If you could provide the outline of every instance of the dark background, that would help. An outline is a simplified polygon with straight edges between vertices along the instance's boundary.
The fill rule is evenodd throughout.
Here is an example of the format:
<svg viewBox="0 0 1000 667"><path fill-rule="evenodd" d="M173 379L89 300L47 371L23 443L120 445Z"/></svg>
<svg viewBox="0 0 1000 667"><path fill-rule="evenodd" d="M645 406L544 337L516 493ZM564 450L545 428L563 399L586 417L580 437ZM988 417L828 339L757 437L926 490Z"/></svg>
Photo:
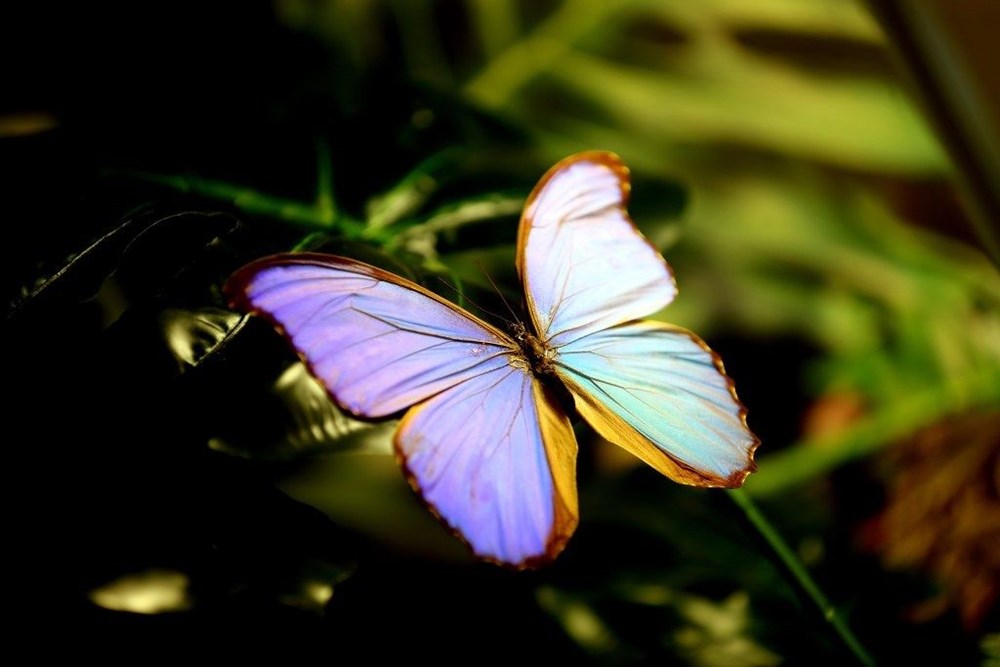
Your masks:
<svg viewBox="0 0 1000 667"><path fill-rule="evenodd" d="M357 425L325 404L269 326L228 313L219 289L231 271L256 257L297 246L348 254L414 277L452 299L437 274L479 303L492 303L479 264L516 296L513 255L518 203L549 164L578 149L612 148L634 169L633 217L676 269L682 296L662 317L693 328L721 354L761 438L760 471L747 486L871 653L887 664L936 656L958 665L996 659L997 495L1000 280L986 255L993 236L963 205L964 182L909 95L923 99L898 50L862 6L770 1L743 15L715 7L652 10L637 1L598 11L593 3L436 3L330 2L101 3L95 6L21 8L4 27L5 94L0 102L7 352L11 612L43 651L128 659L141 650L182 651L196 639L228 654L332 659L559 660L600 663L672 662L701 665L846 664L851 656L725 493L682 488L619 456L581 425L581 527L560 560L538 572L517 573L474 562L420 506L384 449L393 428ZM491 67L541 34L567 51L534 51L539 70L500 77ZM459 223L420 228L458 212ZM363 236L374 220L385 222L384 232Z"/></svg>

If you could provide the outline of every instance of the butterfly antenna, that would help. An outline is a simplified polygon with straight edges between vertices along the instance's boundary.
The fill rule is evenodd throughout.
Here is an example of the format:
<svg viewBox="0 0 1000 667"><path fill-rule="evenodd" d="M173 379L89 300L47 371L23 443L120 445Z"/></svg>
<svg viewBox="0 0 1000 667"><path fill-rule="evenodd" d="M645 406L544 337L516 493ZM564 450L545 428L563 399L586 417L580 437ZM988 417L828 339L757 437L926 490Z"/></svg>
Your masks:
<svg viewBox="0 0 1000 667"><path fill-rule="evenodd" d="M486 313L499 320L505 320L505 318L481 306L466 295L460 289L443 278L437 275L438 280L454 292L462 299L468 301L480 311Z"/></svg>
<svg viewBox="0 0 1000 667"><path fill-rule="evenodd" d="M489 274L485 269L480 262L476 261L477 266L490 283L512 316L511 325L521 321L521 319L514 310L509 303L502 292Z"/></svg>

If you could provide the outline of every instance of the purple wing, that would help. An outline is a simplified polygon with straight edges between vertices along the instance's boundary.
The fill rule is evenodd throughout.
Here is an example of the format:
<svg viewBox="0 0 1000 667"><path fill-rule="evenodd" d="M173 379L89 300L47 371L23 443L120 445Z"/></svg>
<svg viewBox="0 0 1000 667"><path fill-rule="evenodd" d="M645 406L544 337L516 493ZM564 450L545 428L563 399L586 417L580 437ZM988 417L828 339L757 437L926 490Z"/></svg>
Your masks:
<svg viewBox="0 0 1000 667"><path fill-rule="evenodd" d="M284 333L337 403L358 415L377 418L409 408L396 434L396 451L406 466L409 480L440 518L456 531L480 557L520 567L541 563L556 556L574 531L578 519L575 479L576 443L568 420L548 391L532 377L516 343L503 333L413 283L379 269L348 259L322 255L294 254L260 259L237 272L225 287L233 306L268 316Z"/></svg>
<svg viewBox="0 0 1000 667"><path fill-rule="evenodd" d="M406 466L411 483L440 518L466 540L478 557L519 567L534 566L557 556L577 525L577 503L575 477L576 441L567 418L545 388L535 380L529 370L509 366L484 373L415 407L405 416L396 436L396 450Z"/></svg>
<svg viewBox="0 0 1000 667"><path fill-rule="evenodd" d="M520 223L518 266L537 334L552 347L559 347L589 333L649 315L669 304L677 292L672 273L660 254L639 232L629 218L625 209L630 188L627 169L614 154L603 152L588 152L569 157L555 165L541 180L530 197Z"/></svg>
<svg viewBox="0 0 1000 667"><path fill-rule="evenodd" d="M263 258L244 267L229 280L225 289L234 307L264 315L279 327L338 404L356 415L373 418L394 414L457 384L508 365L508 356L518 346L501 332L419 286L387 272L353 260L326 255L294 254Z"/></svg>

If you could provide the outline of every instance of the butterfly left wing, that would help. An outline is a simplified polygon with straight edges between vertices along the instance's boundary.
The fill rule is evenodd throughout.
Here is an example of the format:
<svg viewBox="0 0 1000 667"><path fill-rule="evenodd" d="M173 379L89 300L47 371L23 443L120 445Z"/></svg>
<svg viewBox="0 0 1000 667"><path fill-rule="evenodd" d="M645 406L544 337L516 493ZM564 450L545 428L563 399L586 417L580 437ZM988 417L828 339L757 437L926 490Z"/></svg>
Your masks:
<svg viewBox="0 0 1000 667"><path fill-rule="evenodd" d="M745 425L744 410L717 356L695 335L676 328L636 321L669 304L676 293L672 272L658 251L644 238L625 211L630 189L627 169L615 155L603 152L587 152L564 159L544 176L529 198L519 229L518 267L526 292L527 304L540 339L556 353L553 361L557 376L567 385L582 416L607 439L618 444L675 481L701 486L739 486L754 467L752 456L758 441Z"/></svg>
<svg viewBox="0 0 1000 667"><path fill-rule="evenodd" d="M362 417L382 417L409 408L397 432L394 445L412 485L443 521L461 536L480 557L516 566L528 566L556 557L578 523L575 478L576 444L569 422L548 391L532 377L515 342L504 333L408 280L348 258L303 253L263 258L237 271L224 288L234 306L266 316L281 330L337 404Z"/></svg>

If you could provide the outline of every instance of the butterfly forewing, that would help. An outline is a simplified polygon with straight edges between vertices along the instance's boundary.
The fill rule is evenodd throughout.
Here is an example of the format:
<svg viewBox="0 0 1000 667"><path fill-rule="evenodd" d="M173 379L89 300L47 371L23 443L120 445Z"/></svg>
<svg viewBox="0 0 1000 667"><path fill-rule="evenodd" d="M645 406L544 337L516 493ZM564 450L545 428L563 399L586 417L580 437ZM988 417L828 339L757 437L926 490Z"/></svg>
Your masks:
<svg viewBox="0 0 1000 667"><path fill-rule="evenodd" d="M313 372L342 407L362 417L379 417L394 414L449 387L508 364L508 354L518 347L506 335L409 281L354 260L323 255L293 254L264 258L243 268L228 281L227 290L235 305L266 315L282 330Z"/></svg>
<svg viewBox="0 0 1000 667"><path fill-rule="evenodd" d="M559 163L545 175L530 197L521 220L518 263L532 319L539 337L551 346L558 347L582 335L651 314L669 304L677 292L670 269L659 253L637 230L625 211L629 190L628 171L618 158L610 153L592 152L568 158Z"/></svg>

